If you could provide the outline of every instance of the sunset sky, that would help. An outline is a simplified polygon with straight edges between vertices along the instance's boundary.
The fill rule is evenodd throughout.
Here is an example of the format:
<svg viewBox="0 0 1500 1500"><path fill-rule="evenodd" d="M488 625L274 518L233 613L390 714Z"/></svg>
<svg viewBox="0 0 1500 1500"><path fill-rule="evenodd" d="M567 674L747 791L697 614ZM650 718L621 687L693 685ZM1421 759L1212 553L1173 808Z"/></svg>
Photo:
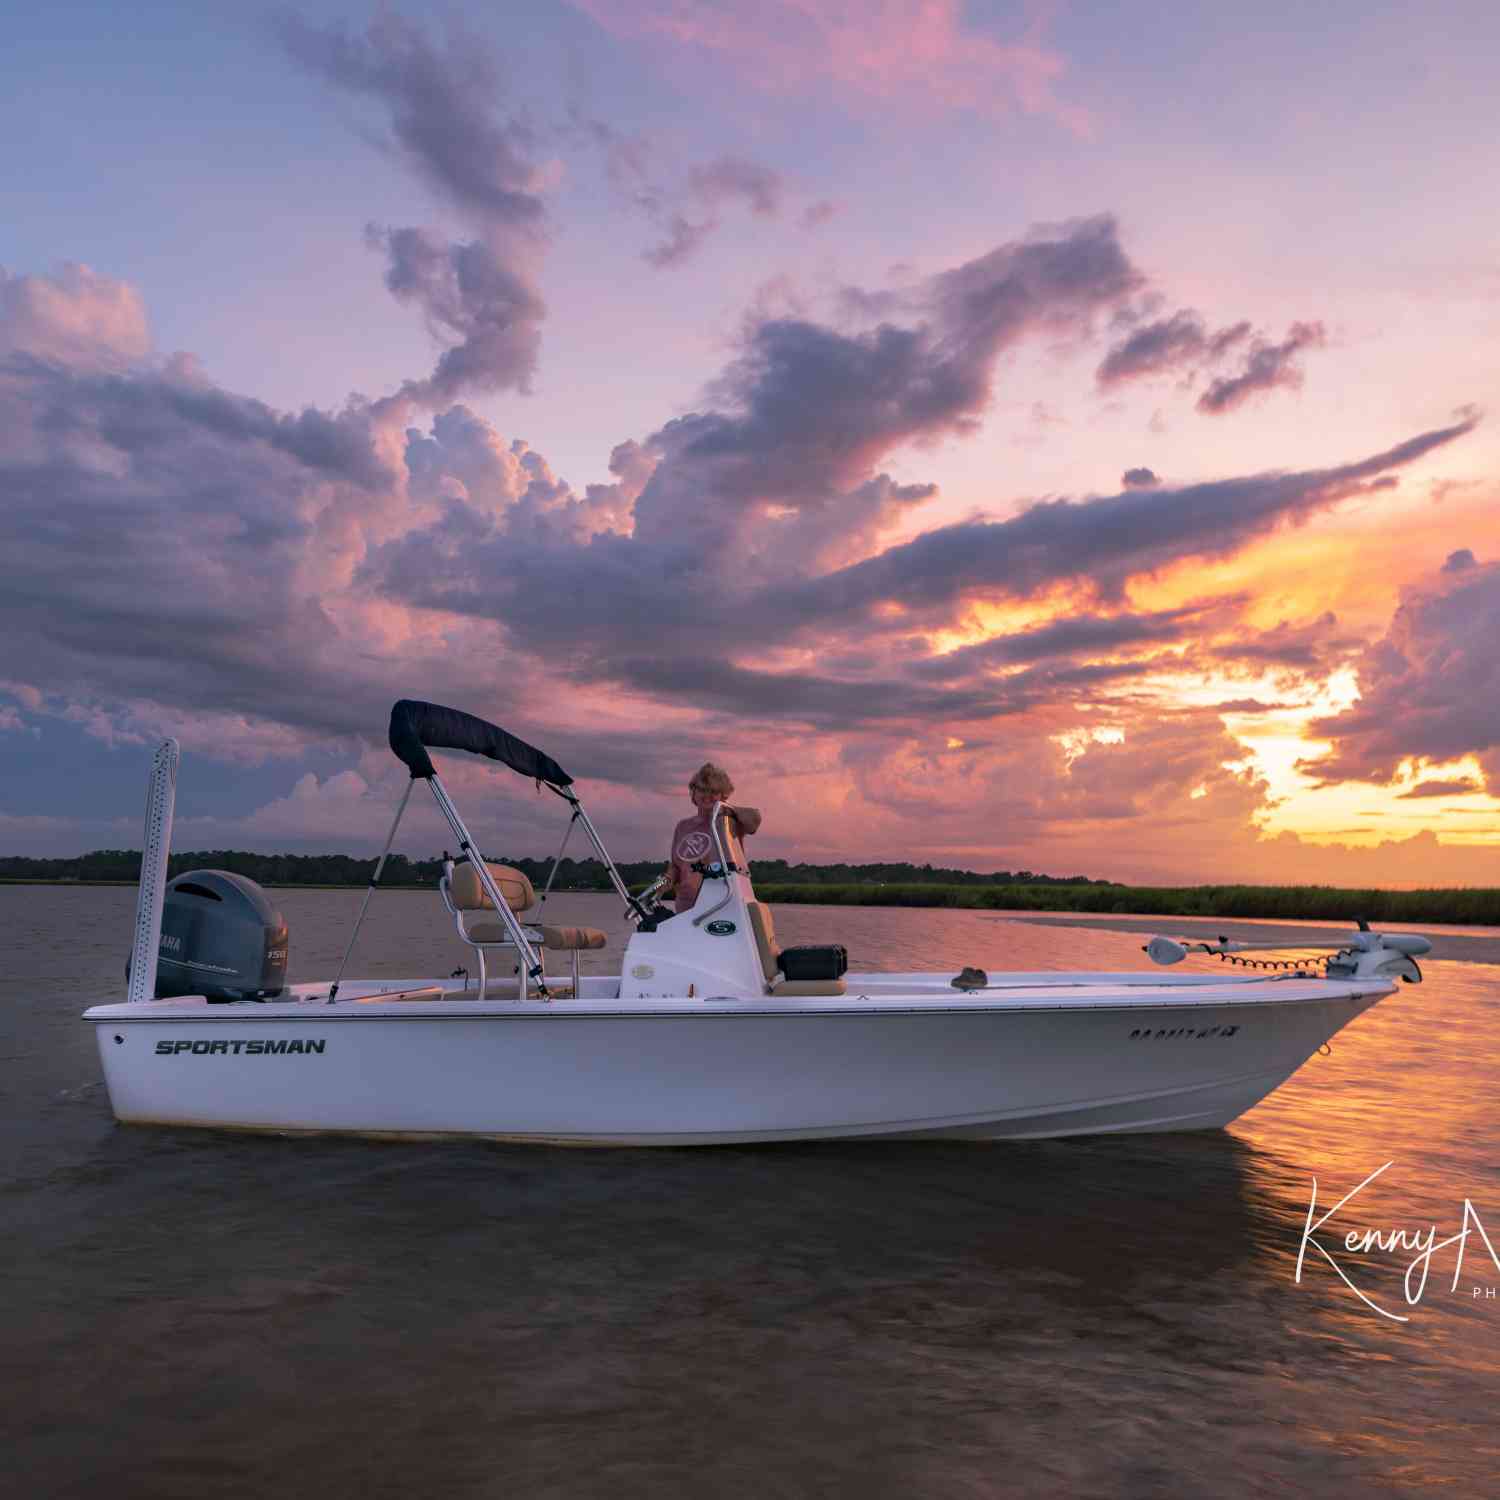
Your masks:
<svg viewBox="0 0 1500 1500"><path fill-rule="evenodd" d="M417 9L61 2L8 17L0 75L0 854L137 846L150 752L164 733L182 742L176 846L368 852L380 846L406 774L384 744L390 703L413 696L473 711L536 743L567 768L617 857L662 855L694 768L714 758L766 817L752 857L902 860L1163 882L1500 885L1500 8L1484 3L1128 7L949 0L553 0ZM506 771L447 758L450 788L490 853L544 855L562 837L561 804ZM429 856L448 836L423 799L400 846Z"/></svg>

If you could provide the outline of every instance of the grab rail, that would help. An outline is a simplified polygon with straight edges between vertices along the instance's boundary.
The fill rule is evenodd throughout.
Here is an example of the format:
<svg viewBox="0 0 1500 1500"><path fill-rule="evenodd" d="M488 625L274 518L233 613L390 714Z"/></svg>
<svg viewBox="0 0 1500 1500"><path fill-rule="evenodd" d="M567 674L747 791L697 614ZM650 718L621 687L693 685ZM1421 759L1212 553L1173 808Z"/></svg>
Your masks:
<svg viewBox="0 0 1500 1500"><path fill-rule="evenodd" d="M693 919L693 926L698 927L730 902L733 888L730 882L731 870L731 863L727 855L720 833L720 826L725 808L724 802L716 802L710 818L710 833L719 857L720 867L725 884L725 891L722 899L707 911Z"/></svg>

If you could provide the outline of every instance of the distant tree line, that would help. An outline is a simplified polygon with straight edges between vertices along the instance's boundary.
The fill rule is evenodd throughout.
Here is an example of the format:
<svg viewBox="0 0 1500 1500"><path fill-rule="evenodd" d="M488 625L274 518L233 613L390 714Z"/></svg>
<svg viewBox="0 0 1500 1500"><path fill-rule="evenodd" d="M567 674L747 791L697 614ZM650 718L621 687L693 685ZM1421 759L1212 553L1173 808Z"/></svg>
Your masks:
<svg viewBox="0 0 1500 1500"><path fill-rule="evenodd" d="M1167 917L1212 917L1341 922L1358 921L1500 926L1500 888L1448 888L1403 890L1289 886L1134 887L1097 882L1075 885L1024 883L980 886L893 882L882 885L757 881L757 896L764 902L787 904L935 907L1014 911L1049 911Z"/></svg>
<svg viewBox="0 0 1500 1500"><path fill-rule="evenodd" d="M1027 871L982 873L900 863L813 865L766 859L750 863L760 899L781 903L875 905L1316 920L1500 925L1500 889L1356 890L1309 886L1134 887L1078 876L1058 878ZM229 849L174 853L168 862L171 876L196 868L230 869L268 886L366 886L377 861L342 855L267 855ZM133 882L139 879L140 851L102 850L66 860L0 856L0 881ZM442 859L413 860L392 854L380 885L432 889L441 876ZM559 863L553 890L608 890L610 886L600 861L564 859ZM617 866L626 884L638 890L662 872L663 860L625 862ZM550 860L501 856L503 862L522 869L540 891L547 880Z"/></svg>
<svg viewBox="0 0 1500 1500"><path fill-rule="evenodd" d="M751 861L752 879L770 885L823 886L933 885L974 887L1004 885L1112 885L1083 876L1053 877L1028 871L983 873L907 863L837 864L792 864L780 859ZM230 870L268 886L363 886L369 882L377 860L340 854L263 854L237 850L176 851L169 857L169 877L202 867ZM134 882L139 878L141 853L134 850L97 850L74 858L52 859L0 855L0 879L27 881ZM442 859L413 860L393 853L382 872L381 886L434 887L441 875ZM556 890L605 890L611 888L604 865L596 859L561 859L552 884ZM628 885L641 886L655 879L664 868L664 860L625 861L616 865ZM540 889L551 871L551 860L505 856L501 860L523 871Z"/></svg>

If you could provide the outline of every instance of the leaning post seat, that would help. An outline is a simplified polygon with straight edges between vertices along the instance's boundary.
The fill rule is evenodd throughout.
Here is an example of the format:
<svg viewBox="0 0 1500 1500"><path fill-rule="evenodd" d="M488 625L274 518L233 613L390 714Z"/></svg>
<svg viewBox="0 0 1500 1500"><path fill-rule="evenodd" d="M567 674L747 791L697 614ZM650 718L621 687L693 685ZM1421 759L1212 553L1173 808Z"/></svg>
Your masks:
<svg viewBox="0 0 1500 1500"><path fill-rule="evenodd" d="M530 880L523 871L497 863L488 863L487 867L496 886L512 912L522 913L535 904L535 892ZM473 865L465 861L454 866L450 886L454 906L461 911L494 910L494 906L483 886Z"/></svg>
<svg viewBox="0 0 1500 1500"><path fill-rule="evenodd" d="M802 996L843 995L847 989L844 978L828 980L788 980L782 976L780 952L776 945L773 919L769 908L759 901L748 901L746 907L762 966L767 992L774 996Z"/></svg>
<svg viewBox="0 0 1500 1500"><path fill-rule="evenodd" d="M454 918L459 937L477 951L481 970L480 999L484 998L487 985L486 949L497 947L516 947L503 923L471 920L466 914L495 910L472 864L465 861L448 867L440 883L440 894ZM587 927L526 924L526 937L546 949L571 952L573 995L578 995L580 978L577 952L606 947L607 937L602 930ZM502 864L486 862L491 879L512 912L520 918L538 904L534 888L525 872ZM521 993L524 999L525 986L523 981Z"/></svg>

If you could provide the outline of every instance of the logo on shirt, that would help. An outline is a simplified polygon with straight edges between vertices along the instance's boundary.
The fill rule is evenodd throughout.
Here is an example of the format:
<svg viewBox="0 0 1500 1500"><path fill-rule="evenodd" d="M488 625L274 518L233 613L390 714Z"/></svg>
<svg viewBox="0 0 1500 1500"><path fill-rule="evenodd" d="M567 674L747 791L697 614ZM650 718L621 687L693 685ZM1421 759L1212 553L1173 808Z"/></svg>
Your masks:
<svg viewBox="0 0 1500 1500"><path fill-rule="evenodd" d="M711 841L707 833L697 831L685 835L680 841L677 847L677 857L684 862L690 862L701 858L707 854L711 847Z"/></svg>

